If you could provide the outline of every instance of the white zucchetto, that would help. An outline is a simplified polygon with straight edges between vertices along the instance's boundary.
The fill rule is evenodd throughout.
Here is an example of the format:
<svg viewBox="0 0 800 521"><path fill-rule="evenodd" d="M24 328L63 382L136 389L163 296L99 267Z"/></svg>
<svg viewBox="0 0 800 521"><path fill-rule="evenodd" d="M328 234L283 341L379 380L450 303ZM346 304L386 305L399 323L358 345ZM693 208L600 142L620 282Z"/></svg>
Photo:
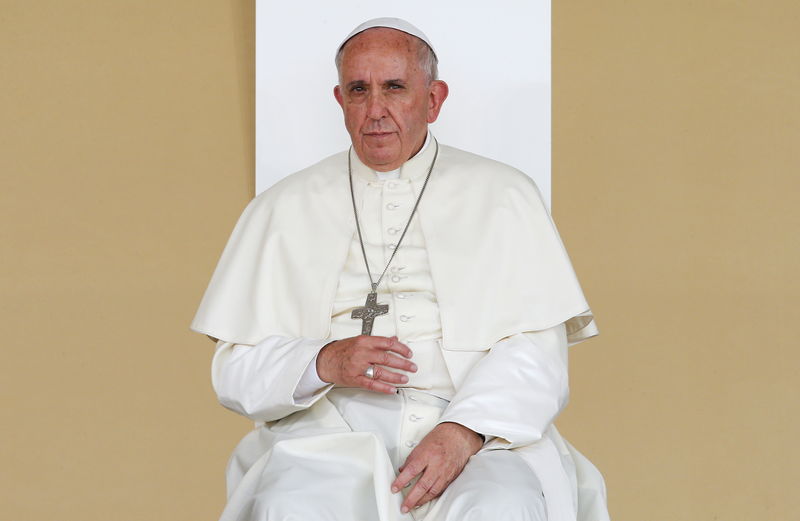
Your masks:
<svg viewBox="0 0 800 521"><path fill-rule="evenodd" d="M362 32L372 28L389 28L401 31L416 37L425 42L436 56L436 51L427 36L419 29L412 24L403 19L390 17L373 18L365 22L356 27L341 43L337 48L337 54L350 39Z"/></svg>

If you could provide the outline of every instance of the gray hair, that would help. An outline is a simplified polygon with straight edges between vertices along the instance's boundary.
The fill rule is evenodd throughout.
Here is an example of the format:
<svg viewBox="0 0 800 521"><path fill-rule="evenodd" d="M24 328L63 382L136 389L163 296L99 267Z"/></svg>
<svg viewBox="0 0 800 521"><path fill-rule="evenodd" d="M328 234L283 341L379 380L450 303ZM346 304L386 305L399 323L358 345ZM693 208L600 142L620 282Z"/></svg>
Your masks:
<svg viewBox="0 0 800 521"><path fill-rule="evenodd" d="M426 84L430 85L431 81L438 80L438 59L436 55L428 44L415 36L411 35L417 44L417 49L418 65L424 72L426 76ZM341 78L341 68L344 50L349 40L339 48L335 58L335 63L340 80Z"/></svg>

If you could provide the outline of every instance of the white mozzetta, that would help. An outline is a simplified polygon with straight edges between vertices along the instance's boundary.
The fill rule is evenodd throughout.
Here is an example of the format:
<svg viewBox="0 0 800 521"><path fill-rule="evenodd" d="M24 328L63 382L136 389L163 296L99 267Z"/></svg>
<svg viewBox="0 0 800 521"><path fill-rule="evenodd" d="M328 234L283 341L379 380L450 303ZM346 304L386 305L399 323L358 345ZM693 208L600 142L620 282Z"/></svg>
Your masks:
<svg viewBox="0 0 800 521"><path fill-rule="evenodd" d="M530 177L506 165L443 145L418 213L438 301L444 350L472 352L486 350L502 338L526 331L542 330L565 322L570 345L598 333L562 243ZM348 255L355 229L347 177L347 153L338 154L286 178L254 199L242 215L221 258L191 328L201 333L236 343L255 344L272 334L320 339L328 337L338 279ZM431 146L402 166L403 173L419 191L437 146ZM352 154L354 175L374 179L374 174ZM474 359L451 369L451 374L466 372ZM446 357L447 366L459 363Z"/></svg>

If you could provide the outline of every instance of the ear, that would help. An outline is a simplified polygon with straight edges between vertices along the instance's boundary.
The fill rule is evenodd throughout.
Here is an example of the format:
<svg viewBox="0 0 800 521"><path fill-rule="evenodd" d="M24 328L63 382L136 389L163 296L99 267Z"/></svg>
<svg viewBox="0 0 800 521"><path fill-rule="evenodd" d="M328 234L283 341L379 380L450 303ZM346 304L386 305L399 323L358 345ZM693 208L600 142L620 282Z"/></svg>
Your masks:
<svg viewBox="0 0 800 521"><path fill-rule="evenodd" d="M427 123L433 123L437 119L442 106L449 93L449 87L444 81L438 80L434 80L429 87L429 101Z"/></svg>
<svg viewBox="0 0 800 521"><path fill-rule="evenodd" d="M333 93L336 100L339 105L343 108L343 98L341 92L340 86L336 85L333 90Z"/></svg>

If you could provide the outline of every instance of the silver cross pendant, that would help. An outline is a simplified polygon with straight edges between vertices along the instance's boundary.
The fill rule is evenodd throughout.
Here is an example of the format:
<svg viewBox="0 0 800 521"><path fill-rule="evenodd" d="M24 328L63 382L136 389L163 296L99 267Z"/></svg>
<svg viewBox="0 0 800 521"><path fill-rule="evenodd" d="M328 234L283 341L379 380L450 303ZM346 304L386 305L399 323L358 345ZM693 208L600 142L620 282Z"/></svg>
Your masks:
<svg viewBox="0 0 800 521"><path fill-rule="evenodd" d="M368 294L364 306L355 308L350 315L352 319L362 319L362 335L371 335L373 327L374 318L388 313L389 308L389 304L377 304L377 293L373 291Z"/></svg>

